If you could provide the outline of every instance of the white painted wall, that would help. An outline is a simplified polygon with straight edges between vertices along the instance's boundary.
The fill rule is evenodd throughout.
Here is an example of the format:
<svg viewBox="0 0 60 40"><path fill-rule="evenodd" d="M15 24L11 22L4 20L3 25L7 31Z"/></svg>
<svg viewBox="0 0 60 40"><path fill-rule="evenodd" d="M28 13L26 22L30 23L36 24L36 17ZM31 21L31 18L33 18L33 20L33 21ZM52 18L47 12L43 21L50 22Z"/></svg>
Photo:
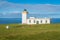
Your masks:
<svg viewBox="0 0 60 40"><path fill-rule="evenodd" d="M34 22L35 18L31 17L33 18L27 19L27 24L37 24L35 23ZM28 21L31 20L31 23Z"/></svg>
<svg viewBox="0 0 60 40"><path fill-rule="evenodd" d="M37 21L39 21L39 24L46 24L50 24L50 18L45 18L47 19L44 18L31 18L27 19L27 24L33 24L37 24ZM31 23L28 21L31 20ZM34 22L35 19L35 23ZM42 23L41 22L42 19ZM47 20L47 23L46 21Z"/></svg>
<svg viewBox="0 0 60 40"><path fill-rule="evenodd" d="M22 24L26 24L27 22L27 12L25 11L23 12L22 13Z"/></svg>
<svg viewBox="0 0 60 40"><path fill-rule="evenodd" d="M47 19L47 24L50 24L50 19Z"/></svg>

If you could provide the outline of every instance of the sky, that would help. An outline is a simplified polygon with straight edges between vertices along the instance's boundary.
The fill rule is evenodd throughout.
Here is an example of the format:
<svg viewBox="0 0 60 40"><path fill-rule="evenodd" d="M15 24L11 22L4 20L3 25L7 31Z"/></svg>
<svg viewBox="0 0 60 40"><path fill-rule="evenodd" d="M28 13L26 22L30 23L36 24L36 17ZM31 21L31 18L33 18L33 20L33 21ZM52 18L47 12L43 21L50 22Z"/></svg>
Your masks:
<svg viewBox="0 0 60 40"><path fill-rule="evenodd" d="M6 0L9 2L15 3L26 4L60 4L60 0Z"/></svg>
<svg viewBox="0 0 60 40"><path fill-rule="evenodd" d="M50 16L49 17L52 16L53 17L54 16L54 17L60 17L60 0L0 0L0 17L8 17L9 16L9 17L12 15L12 18L13 16L15 17L20 17L20 16L18 16L19 13L21 14L21 12L25 9L27 9L28 12L29 12L29 14L39 14L40 16L41 14L45 14L47 16L46 14L48 14L49 15L50 14ZM13 15L12 14L13 14ZM14 16L15 15L15 16ZM37 16L38 16L38 15Z"/></svg>

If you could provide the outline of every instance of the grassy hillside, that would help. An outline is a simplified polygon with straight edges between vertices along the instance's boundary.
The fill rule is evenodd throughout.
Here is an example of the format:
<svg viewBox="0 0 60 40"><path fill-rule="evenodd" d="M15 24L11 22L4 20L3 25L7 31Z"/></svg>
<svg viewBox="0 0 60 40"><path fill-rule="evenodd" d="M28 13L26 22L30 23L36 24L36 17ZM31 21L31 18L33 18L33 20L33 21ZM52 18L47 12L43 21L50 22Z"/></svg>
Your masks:
<svg viewBox="0 0 60 40"><path fill-rule="evenodd" d="M42 25L44 24L38 25L27 25L17 24L0 24L0 40L60 40L60 24L46 24ZM8 25L9 25L10 28L8 29L4 28Z"/></svg>

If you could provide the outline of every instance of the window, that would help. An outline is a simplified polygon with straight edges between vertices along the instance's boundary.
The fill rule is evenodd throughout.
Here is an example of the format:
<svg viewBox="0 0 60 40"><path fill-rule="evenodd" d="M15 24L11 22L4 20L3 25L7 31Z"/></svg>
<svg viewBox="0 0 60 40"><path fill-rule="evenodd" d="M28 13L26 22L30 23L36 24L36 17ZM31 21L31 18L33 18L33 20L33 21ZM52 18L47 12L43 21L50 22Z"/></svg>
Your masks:
<svg viewBox="0 0 60 40"><path fill-rule="evenodd" d="M34 22L35 24L35 19Z"/></svg>
<svg viewBox="0 0 60 40"><path fill-rule="evenodd" d="M47 24L47 19L46 22Z"/></svg>
<svg viewBox="0 0 60 40"><path fill-rule="evenodd" d="M31 20L29 20L29 23L31 23Z"/></svg>
<svg viewBox="0 0 60 40"><path fill-rule="evenodd" d="M42 19L41 22L42 24Z"/></svg>

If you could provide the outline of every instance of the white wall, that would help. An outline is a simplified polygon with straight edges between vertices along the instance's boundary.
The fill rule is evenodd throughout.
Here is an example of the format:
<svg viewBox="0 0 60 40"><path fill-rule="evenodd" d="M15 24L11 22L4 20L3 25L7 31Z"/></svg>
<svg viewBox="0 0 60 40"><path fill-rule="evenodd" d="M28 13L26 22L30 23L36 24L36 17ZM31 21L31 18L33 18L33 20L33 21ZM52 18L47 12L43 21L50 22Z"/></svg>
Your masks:
<svg viewBox="0 0 60 40"><path fill-rule="evenodd" d="M47 19L47 24L50 24L50 19Z"/></svg>
<svg viewBox="0 0 60 40"><path fill-rule="evenodd" d="M34 19L27 19L27 24L35 24L37 23L34 23ZM31 23L28 21L31 20Z"/></svg>
<svg viewBox="0 0 60 40"><path fill-rule="evenodd" d="M37 21L39 21L39 24L46 24L50 24L50 18L45 18L47 19L44 18L38 18L40 19L36 18L38 19L34 18L33 19L31 18L29 19L27 19L27 24L33 24L37 24ZM31 23L29 23L29 20L31 20ZM35 23L34 22L35 19ZM41 22L42 19L42 23ZM47 20L47 23L46 21Z"/></svg>
<svg viewBox="0 0 60 40"><path fill-rule="evenodd" d="M27 14L28 13L24 12L22 14L22 24L26 24L27 22Z"/></svg>

